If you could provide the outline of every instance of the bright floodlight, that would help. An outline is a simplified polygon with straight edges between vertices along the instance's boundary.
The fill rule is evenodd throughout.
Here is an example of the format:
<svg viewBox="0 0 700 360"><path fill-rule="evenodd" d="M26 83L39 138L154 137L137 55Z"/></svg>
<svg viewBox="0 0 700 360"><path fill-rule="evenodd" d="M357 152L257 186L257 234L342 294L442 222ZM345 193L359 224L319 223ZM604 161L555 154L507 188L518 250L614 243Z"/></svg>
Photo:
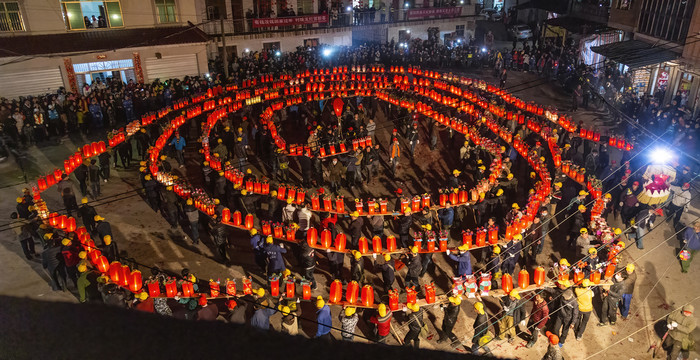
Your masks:
<svg viewBox="0 0 700 360"><path fill-rule="evenodd" d="M487 48L486 47L482 47L481 51L485 53L486 51L487 53Z"/></svg>
<svg viewBox="0 0 700 360"><path fill-rule="evenodd" d="M352 11L352 7L351 6L347 6L346 11L347 9L347 13L348 12Z"/></svg>
<svg viewBox="0 0 700 360"><path fill-rule="evenodd" d="M410 6L410 5L407 1L405 4L406 9L407 8L411 7Z"/></svg>
<svg viewBox="0 0 700 360"><path fill-rule="evenodd" d="M322 53L324 57L328 57L332 54L332 50L328 48L324 49Z"/></svg>
<svg viewBox="0 0 700 360"><path fill-rule="evenodd" d="M411 32L410 28L409 30L408 28L406 31L407 34L410 34Z"/></svg>
<svg viewBox="0 0 700 360"><path fill-rule="evenodd" d="M277 56L281 56L281 51L277 50L275 54Z"/></svg>
<svg viewBox="0 0 700 360"><path fill-rule="evenodd" d="M246 53L250 52L250 49L246 48L245 51Z"/></svg>
<svg viewBox="0 0 700 360"><path fill-rule="evenodd" d="M650 155L651 159L654 163L664 164L669 162L673 157L674 155L672 151L671 152L668 148L662 147L660 147L653 150L652 151Z"/></svg>

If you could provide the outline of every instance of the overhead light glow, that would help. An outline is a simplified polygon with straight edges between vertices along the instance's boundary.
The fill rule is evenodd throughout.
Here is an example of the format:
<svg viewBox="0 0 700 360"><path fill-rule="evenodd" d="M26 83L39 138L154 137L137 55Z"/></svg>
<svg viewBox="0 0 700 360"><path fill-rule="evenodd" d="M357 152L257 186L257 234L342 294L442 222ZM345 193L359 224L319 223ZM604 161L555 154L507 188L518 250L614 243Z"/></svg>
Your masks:
<svg viewBox="0 0 700 360"><path fill-rule="evenodd" d="M324 49L322 53L324 57L328 57L332 54L332 50L328 48Z"/></svg>
<svg viewBox="0 0 700 360"><path fill-rule="evenodd" d="M663 147L659 147L651 151L650 155L652 162L659 164L665 164L669 162L673 159L674 155L672 151L667 148Z"/></svg>

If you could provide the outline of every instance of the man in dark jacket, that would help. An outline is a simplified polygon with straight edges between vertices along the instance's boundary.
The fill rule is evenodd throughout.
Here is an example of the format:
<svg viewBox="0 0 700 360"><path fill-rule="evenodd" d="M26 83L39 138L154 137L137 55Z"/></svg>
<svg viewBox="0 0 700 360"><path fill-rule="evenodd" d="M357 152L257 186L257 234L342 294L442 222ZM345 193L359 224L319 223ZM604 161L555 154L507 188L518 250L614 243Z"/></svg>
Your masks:
<svg viewBox="0 0 700 360"><path fill-rule="evenodd" d="M351 260L351 280L355 281L361 284L364 282L364 263L362 255L359 251L353 250L352 255L354 256Z"/></svg>
<svg viewBox="0 0 700 360"><path fill-rule="evenodd" d="M316 250L310 247L307 241L301 241L300 244L299 259L300 257L300 264L303 269L303 277L307 280L311 282L312 286L312 290L314 290L318 287L314 276L314 272L316 264Z"/></svg>
<svg viewBox="0 0 700 360"><path fill-rule="evenodd" d="M444 310L444 315L440 337L437 342L440 343L444 342L448 337L452 343L458 341L458 337L452 331L456 324L459 315L461 302L461 298L460 294L455 296L448 297L449 303L440 307Z"/></svg>
<svg viewBox="0 0 700 360"><path fill-rule="evenodd" d="M101 187L100 181L102 176L100 167L96 165L96 160L92 159L88 168L88 177L90 182L92 193L93 198L95 199L99 196L101 196Z"/></svg>
<svg viewBox="0 0 700 360"><path fill-rule="evenodd" d="M514 289L506 296L500 298L500 302L503 309L504 314L499 322L499 331L500 329L499 339L503 340L508 336L508 342L510 343L514 342L517 337L517 333L518 325L526 319L526 312L520 297L518 290Z"/></svg>
<svg viewBox="0 0 700 360"><path fill-rule="evenodd" d="M580 228L587 228L586 223L584 215L586 211L586 207L583 205L578 205L578 209L572 216L571 222L571 226L569 230L569 239L568 243L569 247L573 248L578 237L580 233Z"/></svg>
<svg viewBox="0 0 700 360"><path fill-rule="evenodd" d="M273 274L278 274L283 272L286 268L282 254L287 252L283 244L278 245L274 244L273 237L269 235L266 239L263 249L267 256L268 266L267 275L270 276Z"/></svg>
<svg viewBox="0 0 700 360"><path fill-rule="evenodd" d="M88 197L83 197L81 201L81 205L78 210L77 215L82 219L83 223L88 231L88 232L93 233L95 230L95 221L94 219L97 214L93 206L88 205Z"/></svg>
<svg viewBox="0 0 700 360"><path fill-rule="evenodd" d="M393 288L393 286L395 279L395 261L390 254L384 254L384 262L379 267L382 274L382 278L384 283L384 290L388 295L388 291Z"/></svg>
<svg viewBox="0 0 700 360"><path fill-rule="evenodd" d="M66 284L66 274L64 262L64 258L61 252L62 248L60 243L57 239L53 239L53 236L48 236L47 242L48 246L42 253L42 265L44 269L46 269L50 277L52 290L56 291L63 290L62 284Z"/></svg>
<svg viewBox="0 0 700 360"><path fill-rule="evenodd" d="M468 249L467 245L462 245L458 247L458 253L456 254L450 252L452 251L448 249L446 252L449 257L453 260L457 262L457 272L454 274L459 277L472 274L471 255Z"/></svg>
<svg viewBox="0 0 700 360"><path fill-rule="evenodd" d="M95 222L95 230L97 234L97 235L104 244L104 237L108 235L111 237L113 235L112 233L111 226L109 222L106 222L104 218L96 214L94 218Z"/></svg>
<svg viewBox="0 0 700 360"><path fill-rule="evenodd" d="M579 307L575 296L572 289L569 286L569 280L564 281L560 280L556 282L559 289L559 294L555 297L557 298L555 308L552 313L556 315L552 329L552 331L559 336L560 345L564 344L569 331L573 327L575 319L578 319L579 311Z"/></svg>
<svg viewBox="0 0 700 360"><path fill-rule="evenodd" d="M408 324L409 330L405 337L403 341L403 346L410 346L413 341L414 348L418 349L420 342L419 336L422 329L424 325L423 314L424 314L423 309L419 307L416 303L411 303L407 305L409 314L408 315Z"/></svg>
<svg viewBox="0 0 700 360"><path fill-rule="evenodd" d="M511 275L513 275L514 270L517 263L519 259L522 248L522 234L516 234L508 244L503 246L505 249L503 256L502 271Z"/></svg>
<svg viewBox="0 0 700 360"><path fill-rule="evenodd" d="M411 253L406 255L405 262L407 265L408 271L404 282L406 287L415 286L420 293L420 282L419 277L422 269L421 258L418 253L418 248L414 246L411 249Z"/></svg>
<svg viewBox="0 0 700 360"><path fill-rule="evenodd" d="M350 214L351 219L348 230L350 237L350 243L352 249L358 249L359 240L362 235L362 230L364 226L364 217L360 217L358 212L356 210Z"/></svg>
<svg viewBox="0 0 700 360"><path fill-rule="evenodd" d="M87 192L88 168L86 164L87 160L86 160L74 170L74 174L79 182L80 191L83 196L87 196Z"/></svg>
<svg viewBox="0 0 700 360"><path fill-rule="evenodd" d="M622 274L616 274L613 278L613 285L605 285L601 287L602 310L601 313L599 326L605 326L609 324L611 325L615 325L617 318L617 312L618 304L622 297Z"/></svg>
<svg viewBox="0 0 700 360"><path fill-rule="evenodd" d="M488 316L485 311L484 306L482 302L477 302L473 305L477 315L473 324L474 335L472 338L472 353L474 354L478 353L479 343L479 339L490 333L488 329L490 325L489 321Z"/></svg>
<svg viewBox="0 0 700 360"><path fill-rule="evenodd" d="M398 230L401 247L406 248L410 247L410 237L409 233L413 221L411 213L411 209L407 208L404 213L404 215L399 218L399 228Z"/></svg>
<svg viewBox="0 0 700 360"><path fill-rule="evenodd" d="M622 303L620 308L620 312L624 320L626 320L628 316L631 302L637 277L634 264L628 263L625 269L622 273L623 279L621 287L622 299Z"/></svg>

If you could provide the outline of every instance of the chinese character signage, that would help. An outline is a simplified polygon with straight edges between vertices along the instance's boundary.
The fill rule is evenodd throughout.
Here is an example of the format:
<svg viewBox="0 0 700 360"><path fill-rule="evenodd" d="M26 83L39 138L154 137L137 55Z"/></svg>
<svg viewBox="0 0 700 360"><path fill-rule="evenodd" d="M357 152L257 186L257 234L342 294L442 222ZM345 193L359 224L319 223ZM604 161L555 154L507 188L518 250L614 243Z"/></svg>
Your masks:
<svg viewBox="0 0 700 360"><path fill-rule="evenodd" d="M413 19L422 18L435 16L448 17L453 17L461 15L462 7L445 7L441 8L429 8L415 9L407 10L407 19Z"/></svg>
<svg viewBox="0 0 700 360"><path fill-rule="evenodd" d="M328 23L328 14L323 14L321 15L315 15L301 16L291 17L271 18L253 19L253 28L269 27L282 26L290 26L310 24L323 23Z"/></svg>

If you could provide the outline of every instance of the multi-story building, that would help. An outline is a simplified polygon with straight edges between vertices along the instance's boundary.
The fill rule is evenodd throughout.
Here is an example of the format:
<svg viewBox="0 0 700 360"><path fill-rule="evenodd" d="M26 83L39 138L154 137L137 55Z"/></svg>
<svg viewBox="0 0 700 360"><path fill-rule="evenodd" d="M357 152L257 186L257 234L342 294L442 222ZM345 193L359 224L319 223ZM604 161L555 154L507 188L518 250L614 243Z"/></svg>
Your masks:
<svg viewBox="0 0 700 360"><path fill-rule="evenodd" d="M208 70L206 47L208 36L194 25L201 16L193 0L28 0L0 1L0 97L13 98L52 92L61 87L77 92L87 83L108 78L137 82L205 74Z"/></svg>
<svg viewBox="0 0 700 360"><path fill-rule="evenodd" d="M476 26L473 3L469 0L408 0L402 1L354 0L350 6L350 2L318 0L199 0L203 11L202 29L213 39L209 47L209 54L212 59L220 55L223 49L222 32L225 35L226 52L230 58L232 54L241 55L248 51L258 51L264 49L277 49L283 51L292 51L301 46L324 44L339 46L357 45L368 42L406 41L411 38L428 39L428 33L439 34L440 40L451 39L469 39L473 34Z"/></svg>
<svg viewBox="0 0 700 360"><path fill-rule="evenodd" d="M634 87L641 93L663 95L663 101L667 104L674 100L678 100L689 109L698 109L700 104L698 100L700 83L700 44L700 5L696 5L696 0L613 0L608 25L625 32L625 41L593 48L598 53L620 64L623 70L632 72Z"/></svg>

